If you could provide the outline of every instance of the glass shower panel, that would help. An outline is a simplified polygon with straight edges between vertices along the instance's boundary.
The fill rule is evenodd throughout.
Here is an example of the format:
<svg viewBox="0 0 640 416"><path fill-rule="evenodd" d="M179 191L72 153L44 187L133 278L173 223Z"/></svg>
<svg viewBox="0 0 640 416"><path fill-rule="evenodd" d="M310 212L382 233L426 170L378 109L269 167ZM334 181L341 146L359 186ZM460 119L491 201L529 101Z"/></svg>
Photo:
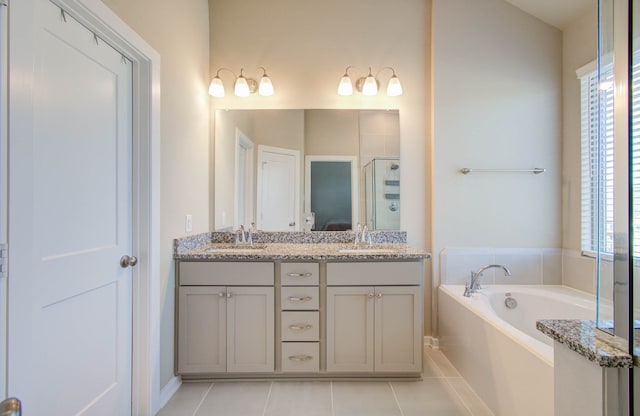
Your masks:
<svg viewBox="0 0 640 416"><path fill-rule="evenodd" d="M613 334L614 330L614 311L613 307L614 287L614 260L615 234L614 211L615 207L614 194L615 179L614 172L614 104L614 39L613 10L614 0L600 0L598 7L598 51L597 60L598 82L598 107L596 145L597 150L591 173L597 177L594 197L595 205L594 227L597 241L596 253L597 309L597 324L598 328Z"/></svg>

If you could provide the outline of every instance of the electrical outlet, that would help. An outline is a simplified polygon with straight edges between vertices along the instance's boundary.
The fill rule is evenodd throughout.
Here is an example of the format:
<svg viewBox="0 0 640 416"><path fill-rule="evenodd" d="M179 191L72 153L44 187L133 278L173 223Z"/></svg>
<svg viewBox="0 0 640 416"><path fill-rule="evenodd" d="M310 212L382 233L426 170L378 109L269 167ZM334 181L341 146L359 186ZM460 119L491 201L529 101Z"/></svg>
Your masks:
<svg viewBox="0 0 640 416"><path fill-rule="evenodd" d="M187 214L185 217L185 232L187 233L191 233L192 231L192 216L191 214Z"/></svg>

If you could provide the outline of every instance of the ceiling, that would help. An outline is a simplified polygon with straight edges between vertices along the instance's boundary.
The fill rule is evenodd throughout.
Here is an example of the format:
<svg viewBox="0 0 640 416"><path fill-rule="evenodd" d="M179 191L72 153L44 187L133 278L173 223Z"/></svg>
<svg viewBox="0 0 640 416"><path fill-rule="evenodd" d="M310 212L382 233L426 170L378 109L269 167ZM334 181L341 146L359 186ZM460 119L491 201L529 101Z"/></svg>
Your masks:
<svg viewBox="0 0 640 416"><path fill-rule="evenodd" d="M569 24L584 13L591 7L595 7L597 0L505 0L524 11L557 28L562 30Z"/></svg>

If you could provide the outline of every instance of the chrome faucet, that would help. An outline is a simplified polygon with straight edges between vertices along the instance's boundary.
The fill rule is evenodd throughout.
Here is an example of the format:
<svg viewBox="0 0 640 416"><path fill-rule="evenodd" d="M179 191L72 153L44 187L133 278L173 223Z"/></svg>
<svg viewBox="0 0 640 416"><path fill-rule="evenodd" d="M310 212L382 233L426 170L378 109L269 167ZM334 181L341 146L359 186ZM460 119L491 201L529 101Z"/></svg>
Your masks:
<svg viewBox="0 0 640 416"><path fill-rule="evenodd" d="M236 232L236 244L247 244L252 245L253 243L253 232L254 224L252 223L248 230L245 230L244 225L240 225L240 229Z"/></svg>
<svg viewBox="0 0 640 416"><path fill-rule="evenodd" d="M365 224L364 227L360 224L358 224L357 227L354 244L357 245L369 243L367 244L372 245L372 241L371 234L367 226Z"/></svg>
<svg viewBox="0 0 640 416"><path fill-rule="evenodd" d="M477 272L471 272L471 277L469 282L465 284L465 290L463 295L466 297L470 297L474 293L481 288L480 283L480 277L485 270L492 268L500 268L504 270L505 276L512 276L511 272L506 266L497 264L491 264L481 267Z"/></svg>

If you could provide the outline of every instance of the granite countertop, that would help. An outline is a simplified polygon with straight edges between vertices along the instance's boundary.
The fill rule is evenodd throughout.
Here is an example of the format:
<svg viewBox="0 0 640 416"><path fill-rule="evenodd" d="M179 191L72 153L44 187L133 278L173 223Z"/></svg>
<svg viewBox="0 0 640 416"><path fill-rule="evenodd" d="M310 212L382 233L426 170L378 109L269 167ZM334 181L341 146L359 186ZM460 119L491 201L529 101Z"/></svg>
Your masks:
<svg viewBox="0 0 640 416"><path fill-rule="evenodd" d="M632 356L626 352L626 345L627 341L621 338L612 336L601 331L596 328L595 321L591 320L541 320L536 323L536 328L556 341L566 345L570 349L602 367L621 368L628 368L634 365Z"/></svg>
<svg viewBox="0 0 640 416"><path fill-rule="evenodd" d="M235 234L227 232L211 232L188 236L174 240L174 259L184 261L268 261L279 260L290 261L337 260L354 260L358 261L377 260L414 260L430 258L430 254L425 251L406 245L406 232L396 231L371 231L372 244L354 244L355 232L315 232L311 233L293 232L257 232L253 234L253 245L243 244L235 244Z"/></svg>
<svg viewBox="0 0 640 416"><path fill-rule="evenodd" d="M358 250L352 251L356 248L353 244L337 243L274 243L254 244L254 249L250 246L220 243L210 243L188 250L175 253L174 258L181 261L190 260L232 260L239 261L282 260L287 261L300 260L413 260L429 258L430 254L402 243L378 245L370 245L357 246Z"/></svg>

